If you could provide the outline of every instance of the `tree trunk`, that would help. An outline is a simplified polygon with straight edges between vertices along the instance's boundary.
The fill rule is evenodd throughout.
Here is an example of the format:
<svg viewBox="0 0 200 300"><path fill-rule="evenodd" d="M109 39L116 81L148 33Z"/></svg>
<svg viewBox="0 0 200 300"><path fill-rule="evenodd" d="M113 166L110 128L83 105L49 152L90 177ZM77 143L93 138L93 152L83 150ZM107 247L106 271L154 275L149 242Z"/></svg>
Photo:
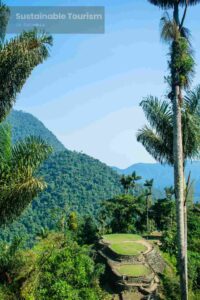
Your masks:
<svg viewBox="0 0 200 300"><path fill-rule="evenodd" d="M149 195L147 195L146 200L146 228L148 234L149 232Z"/></svg>
<svg viewBox="0 0 200 300"><path fill-rule="evenodd" d="M187 233L188 235L187 224L187 204L185 201L184 210L184 223L185 227L184 225L185 237L185 261L186 277L186 281L187 291L188 289L188 259L187 248L188 240Z"/></svg>
<svg viewBox="0 0 200 300"><path fill-rule="evenodd" d="M188 300L188 285L187 262L187 216L185 204L184 181L184 165L183 150L182 129L181 106L182 97L181 94L181 89L177 80L178 78L176 71L177 70L173 70L172 77L173 101L173 147L174 169L174 183L175 187L176 209L177 224L178 242L179 264L180 283L181 293L181 300ZM173 14L174 20L179 31L180 30L179 9L179 0L174 5L174 10Z"/></svg>
<svg viewBox="0 0 200 300"><path fill-rule="evenodd" d="M174 89L173 110L173 145L174 167L174 182L175 188L176 206L177 224L178 240L179 262L180 283L181 291L181 300L188 300L188 292L187 271L186 255L185 236L185 216L184 203L185 199L184 194L184 182L183 159L183 154L182 131L181 108L179 97L180 95L180 89L177 84Z"/></svg>

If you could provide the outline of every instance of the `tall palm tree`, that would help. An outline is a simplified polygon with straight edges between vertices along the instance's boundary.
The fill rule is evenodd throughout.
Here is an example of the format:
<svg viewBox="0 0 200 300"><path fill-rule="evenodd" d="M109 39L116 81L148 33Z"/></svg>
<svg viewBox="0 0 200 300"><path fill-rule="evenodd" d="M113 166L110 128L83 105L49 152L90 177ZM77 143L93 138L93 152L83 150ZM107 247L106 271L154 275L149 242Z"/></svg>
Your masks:
<svg viewBox="0 0 200 300"><path fill-rule="evenodd" d="M33 198L47 186L44 181L36 176L35 173L42 162L48 157L52 150L44 141L37 137L29 137L13 146L11 142L11 131L9 125L1 125L0 130L0 202L0 225L3 225L13 220L20 215Z"/></svg>
<svg viewBox="0 0 200 300"><path fill-rule="evenodd" d="M187 246L185 243L185 230L184 228L186 223L184 219L184 183L183 160L182 120L181 115L182 91L187 83L186 78L188 74L192 73L193 65L192 61L189 61L188 48L188 43L182 33L182 28L183 28L188 6L197 4L200 0L147 0L151 3L165 10L169 8L173 8L173 19L172 23L176 33L171 40L167 38L168 42L170 42L170 63L169 65L171 73L170 77L171 85L171 94L170 98L173 105L173 148L174 170L174 179L177 214L177 220L179 243L179 269L180 275L181 297L182 300L187 300L188 298L187 257ZM180 21L179 9L182 5L185 9L182 17ZM184 60L184 57L181 52L183 49L188 60ZM179 68L180 62L183 63L181 67L183 68ZM180 74L183 70L184 74ZM185 69L183 67L190 67Z"/></svg>
<svg viewBox="0 0 200 300"><path fill-rule="evenodd" d="M137 139L155 159L161 163L167 163L171 165L174 165L173 148L173 109L171 104L166 101L161 101L151 96L143 100L140 104L148 120L149 124L138 131L137 135ZM184 166L185 166L187 159L195 159L199 157L200 147L200 86L197 86L193 91L189 91L185 94L182 109L182 124L183 146L183 152ZM184 220L185 224L184 228L185 234L185 244L187 244L187 211L186 211L188 195L191 188L190 177L189 175L185 188L185 210L184 212L185 216ZM187 252L185 256L187 260Z"/></svg>
<svg viewBox="0 0 200 300"><path fill-rule="evenodd" d="M5 37L6 27L8 22L9 16L9 8L1 3L0 5L0 27L1 25L0 34L0 122L4 119L9 112L13 105L15 101L17 95L21 90L26 81L35 67L42 63L49 55L49 48L52 44L52 36L48 35L44 33L39 33L35 30L28 32L24 32L20 35L15 37L8 41L5 41Z"/></svg>

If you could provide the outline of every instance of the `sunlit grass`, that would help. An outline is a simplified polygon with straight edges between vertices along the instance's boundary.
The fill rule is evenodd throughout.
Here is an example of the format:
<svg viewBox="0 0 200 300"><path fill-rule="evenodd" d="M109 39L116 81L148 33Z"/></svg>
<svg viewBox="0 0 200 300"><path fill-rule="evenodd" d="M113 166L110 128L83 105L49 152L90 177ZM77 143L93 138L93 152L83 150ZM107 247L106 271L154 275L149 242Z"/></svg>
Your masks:
<svg viewBox="0 0 200 300"><path fill-rule="evenodd" d="M120 255L137 255L142 252L144 252L147 248L143 245L139 243L131 242L122 242L124 243L119 243L111 244L110 247L114 252Z"/></svg>
<svg viewBox="0 0 200 300"><path fill-rule="evenodd" d="M151 273L151 270L147 267L144 265L122 265L116 268L120 275L125 275L129 276L138 277L148 275Z"/></svg>
<svg viewBox="0 0 200 300"><path fill-rule="evenodd" d="M142 239L142 237L138 235L134 234L108 234L103 236L103 240L112 244L117 243L128 241L136 241Z"/></svg>

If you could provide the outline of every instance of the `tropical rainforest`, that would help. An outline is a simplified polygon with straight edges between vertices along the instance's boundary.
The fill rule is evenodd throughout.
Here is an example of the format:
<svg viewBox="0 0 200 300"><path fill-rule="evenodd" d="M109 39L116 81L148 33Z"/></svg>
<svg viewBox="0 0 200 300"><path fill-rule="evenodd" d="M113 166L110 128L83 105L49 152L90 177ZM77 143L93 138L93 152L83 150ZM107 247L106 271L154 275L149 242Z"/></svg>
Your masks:
<svg viewBox="0 0 200 300"><path fill-rule="evenodd" d="M12 110L18 95L34 70L48 59L53 42L53 37L36 29L25 31L11 38L7 38L6 30L10 15L10 9L4 4L0 2L0 165L0 298L4 300L87 300L126 299L132 297L139 299L170 300L200 299L200 204L194 201L194 190L190 172L186 174L185 170L187 162L198 157L200 150L200 87L191 87L195 64L189 30L184 27L187 11L190 5L195 5L200 1L194 0L186 1L148 0L151 4L165 10L171 9L172 13L165 13L161 19L161 37L168 48L168 75L165 79L167 86L167 95L165 99L149 96L139 102L148 124L138 129L137 139L157 162L171 166L174 171L174 185L165 187L161 195L156 197L154 192L155 178L143 178L135 171L121 176L112 168L85 154L67 150L59 141L43 124L30 114ZM107 235L114 239L123 235L136 238L135 251L139 251L138 238L143 242L143 249L145 244L156 250L164 264L164 271L151 271L156 279L156 288L150 287L141 291L140 281L141 275L122 273L120 279L122 285L127 278L136 279L135 290L119 291L111 284L108 270L111 262L106 263L99 246ZM130 240L125 243L115 244L113 248L109 245L110 254L120 268L122 254L116 251L130 250ZM139 274L144 265L143 259L148 253L141 249L138 255L125 255L126 265L137 261ZM156 263L156 259L151 258L151 265Z"/></svg>

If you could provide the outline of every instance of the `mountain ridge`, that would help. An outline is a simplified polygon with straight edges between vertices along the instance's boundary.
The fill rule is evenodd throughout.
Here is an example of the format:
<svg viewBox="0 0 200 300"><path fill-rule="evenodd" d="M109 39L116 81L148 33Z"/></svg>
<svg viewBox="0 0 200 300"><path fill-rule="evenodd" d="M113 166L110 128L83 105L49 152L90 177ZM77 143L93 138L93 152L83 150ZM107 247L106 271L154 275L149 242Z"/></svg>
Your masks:
<svg viewBox="0 0 200 300"><path fill-rule="evenodd" d="M112 168L120 175L129 175L134 171L139 175L143 177L142 182L146 181L144 180L154 179L154 187L159 190L163 191L165 187L168 187L173 185L173 168L167 164L163 165L162 165L158 163L137 163L127 167L129 168L122 169L115 167ZM194 183L194 190L195 200L199 201L200 197L200 161L196 161L189 162L191 161L186 162L185 173L185 174L187 178L189 174L191 171L191 179Z"/></svg>
<svg viewBox="0 0 200 300"><path fill-rule="evenodd" d="M23 111L21 109L20 111L16 110L12 110L10 114L8 116L5 121L11 124L12 136L13 143L15 143L19 140L23 139L30 135L39 136L52 146L55 152L64 151L66 148L50 130L46 128L44 124L37 118L31 114Z"/></svg>

